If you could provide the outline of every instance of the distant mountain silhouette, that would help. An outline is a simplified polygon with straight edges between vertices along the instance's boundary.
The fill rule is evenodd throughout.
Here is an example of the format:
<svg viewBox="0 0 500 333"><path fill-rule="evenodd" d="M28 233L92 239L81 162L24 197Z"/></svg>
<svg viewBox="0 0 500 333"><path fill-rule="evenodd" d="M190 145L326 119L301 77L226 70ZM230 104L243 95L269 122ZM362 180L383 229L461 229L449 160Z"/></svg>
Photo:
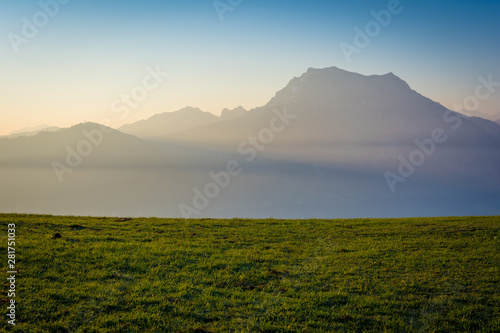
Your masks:
<svg viewBox="0 0 500 333"><path fill-rule="evenodd" d="M467 111L461 111L461 113L462 113L469 117L476 117L492 121L497 122L495 121L500 120L500 112L498 112L495 114L488 114L477 111L469 110Z"/></svg>
<svg viewBox="0 0 500 333"><path fill-rule="evenodd" d="M31 137L24 137L0 139L0 166L50 166L53 161L64 162L68 154L73 156L80 155L84 165L100 167L112 166L120 167L134 165L153 165L158 163L162 154L161 150L144 141L133 136L124 134L116 130L94 123L84 123L65 129L61 129L56 132L47 132L43 131ZM85 152L79 154L79 150ZM91 152L86 156L87 151Z"/></svg>
<svg viewBox="0 0 500 333"><path fill-rule="evenodd" d="M204 112L197 108L187 107L186 108L173 112L168 112L155 115L145 120L140 121L120 127L119 130L125 133L134 135L145 138L151 138L167 134L181 131L206 125L213 123L219 120L217 117L210 113Z"/></svg>
<svg viewBox="0 0 500 333"><path fill-rule="evenodd" d="M500 126L491 121L454 112L412 90L408 84L393 74L366 76L334 68L310 69L300 77L294 78L264 106L248 111L242 109L226 110L221 119L195 108L157 115L110 132L72 172L64 173L60 183L54 168L54 160L64 165L69 148L76 150L81 141L100 128L98 124L84 124L53 133L42 133L32 137L0 140L0 183L5 190L0 196L0 211L8 211L90 215L222 217L286 217L290 218L379 217L500 214Z"/></svg>
<svg viewBox="0 0 500 333"><path fill-rule="evenodd" d="M223 110L220 117L223 120L225 120L237 118L242 116L246 114L247 112L248 111L241 106L231 110L226 108L224 109Z"/></svg>
<svg viewBox="0 0 500 333"><path fill-rule="evenodd" d="M172 214L176 209L172 197L195 176L189 171L180 169L176 158L170 158L165 151L139 138L94 123L85 123L55 132L42 132L32 137L27 137L0 139L0 184L3 189L0 193L0 212L14 212L87 215L146 216Z"/></svg>
<svg viewBox="0 0 500 333"><path fill-rule="evenodd" d="M500 127L497 123L483 118L475 117L469 117L468 120L469 120L478 126L482 129L483 129L484 133L495 139L498 142L500 142Z"/></svg>
<svg viewBox="0 0 500 333"><path fill-rule="evenodd" d="M26 136L33 136L43 131L50 132L54 132L59 130L60 128L55 126L43 125L39 125L41 126L33 127L29 127L10 132L8 135L0 136L0 138L12 138Z"/></svg>

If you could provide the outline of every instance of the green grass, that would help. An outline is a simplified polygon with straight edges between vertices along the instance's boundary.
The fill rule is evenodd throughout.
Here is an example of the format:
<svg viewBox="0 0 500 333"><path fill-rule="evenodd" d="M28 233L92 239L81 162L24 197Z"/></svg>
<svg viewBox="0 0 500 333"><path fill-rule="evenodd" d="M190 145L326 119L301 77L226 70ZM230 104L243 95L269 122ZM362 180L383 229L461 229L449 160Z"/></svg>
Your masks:
<svg viewBox="0 0 500 333"><path fill-rule="evenodd" d="M233 220L131 219L21 215L0 215L3 262L0 330L19 332L500 332L500 217L327 220ZM17 289L16 326L7 325L7 254L7 223L16 223ZM53 239L54 233L60 233L63 238Z"/></svg>

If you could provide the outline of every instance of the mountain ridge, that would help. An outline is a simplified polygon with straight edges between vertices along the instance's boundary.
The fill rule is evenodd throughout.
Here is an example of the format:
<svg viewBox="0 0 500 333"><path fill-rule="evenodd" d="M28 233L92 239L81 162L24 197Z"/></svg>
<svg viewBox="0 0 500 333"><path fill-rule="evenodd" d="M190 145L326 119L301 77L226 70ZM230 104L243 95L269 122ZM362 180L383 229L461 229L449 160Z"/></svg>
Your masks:
<svg viewBox="0 0 500 333"><path fill-rule="evenodd" d="M367 76L334 68L310 69L299 77L295 77L266 104L231 119L222 119L192 107L154 116L136 125L135 133L127 134L91 123L80 124L54 133L40 133L33 137L0 140L0 183L12 191L0 192L0 211L13 210L24 212L74 214L185 217L179 208L189 205L196 214L188 217L331 217L393 217L433 215L480 215L500 211L500 144L497 125L490 121L468 117L452 111L411 89L409 85L392 73ZM63 175L63 181L59 183L52 167L54 162L64 165L72 152L81 153L82 162ZM237 176L227 178L229 163L239 171ZM388 183L387 173L392 174L393 184Z"/></svg>
<svg viewBox="0 0 500 333"><path fill-rule="evenodd" d="M233 119L242 116L248 112L248 111L241 106L239 106L233 109L224 108L221 113L220 119L223 120Z"/></svg>
<svg viewBox="0 0 500 333"><path fill-rule="evenodd" d="M118 130L128 134L132 134L138 136L149 137L153 137L159 134L163 134L175 132L206 125L217 121L219 118L209 112L205 112L195 107L186 107L174 112L166 112L154 115L146 119L138 121L134 123L121 126Z"/></svg>

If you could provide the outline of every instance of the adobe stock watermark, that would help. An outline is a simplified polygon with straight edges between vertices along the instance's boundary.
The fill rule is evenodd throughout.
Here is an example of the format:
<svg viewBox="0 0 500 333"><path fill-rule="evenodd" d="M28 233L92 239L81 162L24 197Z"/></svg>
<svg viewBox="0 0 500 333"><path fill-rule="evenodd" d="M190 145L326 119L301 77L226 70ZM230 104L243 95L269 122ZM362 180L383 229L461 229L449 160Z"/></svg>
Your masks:
<svg viewBox="0 0 500 333"><path fill-rule="evenodd" d="M424 164L425 161L437 151L438 145L445 143L449 138L444 129L437 127L430 133L430 137L422 140L418 139L414 141L417 147L406 157L398 155L399 165L396 172L386 171L384 175L389 188L393 194L396 190L396 184L404 182L415 173L417 168ZM496 89L500 87L500 82L494 82L491 73L486 80L482 75L478 79L480 83L476 87L474 95L467 96L461 105L454 105L454 108L461 109L464 105L470 109L476 109L480 107L480 101L484 101L492 96ZM447 109L443 115L443 122L450 125L453 132L457 131L462 125L464 116L459 113Z"/></svg>
<svg viewBox="0 0 500 333"><path fill-rule="evenodd" d="M8 266L7 275L8 287L7 294L9 298L8 302L7 311L8 309L7 317L9 317L8 324L12 325L16 325L16 280L18 272L16 268L16 224L8 224L7 234L8 238L7 245L7 268Z"/></svg>
<svg viewBox="0 0 500 333"><path fill-rule="evenodd" d="M217 172L209 172L210 181L200 188L193 188L193 197L191 205L181 203L178 207L181 214L184 218L190 218L195 215L199 215L202 211L208 207L211 201L219 196L222 191L228 187L232 179L242 173L244 168L242 164L236 160L228 161L224 170ZM268 126L262 129L254 136L250 136L238 145L237 152L244 158L246 163L251 163L257 158L259 153L265 150L274 140L277 134L282 133L296 116L290 113L284 108L282 112L276 109L272 111L274 115L269 122Z"/></svg>
<svg viewBox="0 0 500 333"><path fill-rule="evenodd" d="M217 0L213 1L213 6L215 10L221 21L224 21L224 15L228 12L232 12L239 6L240 6L243 1L244 0L226 0L224 1L220 0Z"/></svg>
<svg viewBox="0 0 500 333"><path fill-rule="evenodd" d="M42 0L38 2L40 10L34 13L30 19L26 17L21 17L22 25L20 34L12 32L10 32L6 35L15 53L19 53L20 49L18 48L22 45L28 44L30 40L36 37L41 29L45 27L59 12L62 5L68 4L71 0Z"/></svg>
<svg viewBox="0 0 500 333"><path fill-rule="evenodd" d="M380 35L383 28L387 28L391 24L393 17L402 13L404 9L399 0L388 0L387 9L383 9L379 11L372 10L370 13L373 18L374 19L366 23L363 29L357 26L354 29L355 35L353 39L353 45L345 42L340 43L339 46L348 64L352 62L352 56L355 54L360 54L362 50L366 48L370 45L372 40Z"/></svg>
<svg viewBox="0 0 500 333"><path fill-rule="evenodd" d="M63 176L72 172L83 163L85 157L91 155L95 148L101 145L104 141L105 135L114 132L109 127L113 125L112 121L108 118L104 118L99 123L104 124L93 130L84 129L81 133L84 138L74 148L68 145L65 147L66 153L65 164L58 161L52 162L52 168L60 184L64 180ZM131 109L137 108L148 96L152 91L158 88L168 75L168 73L163 72L158 64L155 69L149 66L146 69L147 74L143 77L141 84L134 86L129 93L125 93L111 103L111 111L119 115L122 121L126 119L130 114Z"/></svg>

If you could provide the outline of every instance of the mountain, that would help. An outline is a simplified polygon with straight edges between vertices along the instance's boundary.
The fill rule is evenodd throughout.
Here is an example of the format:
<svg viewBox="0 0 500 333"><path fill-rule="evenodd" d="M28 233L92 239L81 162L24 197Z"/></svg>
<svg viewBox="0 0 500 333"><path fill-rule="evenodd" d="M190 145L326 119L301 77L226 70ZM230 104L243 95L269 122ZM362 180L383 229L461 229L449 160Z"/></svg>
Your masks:
<svg viewBox="0 0 500 333"><path fill-rule="evenodd" d="M71 214L84 215L140 216L161 215L174 211L175 206L170 207L175 190L187 184L196 177L187 170L181 170L176 161L170 158L166 152L141 139L97 124L85 123L55 132L43 132L31 137L27 137L0 139L0 185L3 189L0 193L0 211L67 215Z"/></svg>
<svg viewBox="0 0 500 333"><path fill-rule="evenodd" d="M462 132L473 132L477 138L488 141L492 140L480 127L456 113L449 110L412 90L408 84L393 74L365 76L335 68L310 69L300 77L292 79L288 85L274 96L267 105L251 110L239 118L226 122L218 122L205 126L163 135L165 142L172 141L199 144L215 147L233 147L249 135L269 126L275 110L285 110L296 117L287 130L279 134L279 141L284 143L279 149L300 150L308 145L331 148L335 145L349 145L386 147L391 150L402 145L413 145L416 139L428 137L436 127L456 127ZM463 136L453 136L450 140L460 145L473 145L477 140L470 141ZM295 142L301 145L291 146Z"/></svg>
<svg viewBox="0 0 500 333"><path fill-rule="evenodd" d="M38 132L50 127L52 127L48 125L45 124L41 125L33 127L28 127L16 130L13 131L8 134L11 135L27 132Z"/></svg>
<svg viewBox="0 0 500 333"><path fill-rule="evenodd" d="M33 127L29 127L13 131L7 135L3 136L0 136L0 138L12 138L26 136L33 136L43 131L54 132L59 130L60 128L55 126L43 125L39 125L41 126Z"/></svg>
<svg viewBox="0 0 500 333"><path fill-rule="evenodd" d="M41 133L33 137L0 140L0 185L5 190L0 193L0 211L96 215L191 217L254 217L305 218L482 215L500 214L500 153L499 126L490 121L468 117L452 111L412 90L408 84L394 74L364 76L333 67L324 69L310 69L299 77L295 77L265 105L225 120L192 108L158 116L113 131L83 159L81 165L64 174L60 183L54 169L54 160L64 165L71 149L85 151L87 136L100 128L95 124L87 124L53 133Z"/></svg>
<svg viewBox="0 0 500 333"><path fill-rule="evenodd" d="M494 122L500 125L500 117L499 119Z"/></svg>
<svg viewBox="0 0 500 333"><path fill-rule="evenodd" d="M238 206L249 210L250 203L254 203L254 209L264 214L266 206L270 215L279 216L275 211L304 212L304 216L328 216L328 212L335 212L343 216L357 216L361 212L366 216L384 216L385 207L394 206L390 211L402 215L432 215L475 214L499 211L500 175L500 144L495 124L486 120L480 124L446 108L411 89L408 84L393 74L365 76L335 68L310 69L300 77L294 78L264 106L250 111L239 118L184 131L169 134L157 138L168 144L175 143L187 150L201 147L223 161L236 160L244 166L245 174L237 178L242 185L228 190L220 210ZM291 116L283 130L269 132L277 113ZM218 216L216 209L208 213ZM238 216L238 210L234 209L233 215Z"/></svg>
<svg viewBox="0 0 500 333"><path fill-rule="evenodd" d="M248 112L248 111L241 106L238 107L231 110L226 108L224 109L223 110L220 117L223 120L234 119L242 116Z"/></svg>
<svg viewBox="0 0 500 333"><path fill-rule="evenodd" d="M197 108L189 107L173 112L168 112L155 115L145 120L140 121L120 127L119 130L125 133L145 138L150 138L206 125L213 123L219 120L219 118L208 112L204 112Z"/></svg>
<svg viewBox="0 0 500 333"><path fill-rule="evenodd" d="M71 155L75 161L82 160L82 165L97 167L117 167L141 165L153 165L157 163L161 150L144 141L133 136L124 134L120 132L95 123L84 123L65 129L61 129L56 132L43 131L31 137L4 138L0 140L0 163L1 167L10 166L50 166L55 160L64 163L67 156Z"/></svg>
<svg viewBox="0 0 500 333"><path fill-rule="evenodd" d="M484 113L477 111L471 110L469 111L461 111L461 113L469 117L476 117L481 118L487 120L493 121L500 120L500 112L499 112L495 114L490 114Z"/></svg>
<svg viewBox="0 0 500 333"><path fill-rule="evenodd" d="M468 119L478 126L482 128L485 134L489 135L493 138L498 142L500 142L500 124L497 123L483 118L477 117L469 117Z"/></svg>
<svg viewBox="0 0 500 333"><path fill-rule="evenodd" d="M189 107L173 112L168 112L155 115L145 120L141 120L131 124L124 125L118 129L125 133L137 136L143 138L151 139L165 136L174 133L194 129L215 123L221 120L229 120L239 118L248 112L240 106L232 110L225 108L222 112L220 118L208 112L204 112L198 108Z"/></svg>

